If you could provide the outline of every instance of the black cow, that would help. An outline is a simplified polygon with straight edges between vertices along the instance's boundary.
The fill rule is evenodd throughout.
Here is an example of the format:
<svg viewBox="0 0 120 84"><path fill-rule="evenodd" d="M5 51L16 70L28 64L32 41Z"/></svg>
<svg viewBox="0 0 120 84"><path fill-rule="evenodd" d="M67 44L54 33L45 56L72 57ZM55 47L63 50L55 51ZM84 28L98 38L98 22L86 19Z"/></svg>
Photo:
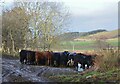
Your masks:
<svg viewBox="0 0 120 84"><path fill-rule="evenodd" d="M68 55L68 59L67 66L70 67L74 66L74 56L76 56L78 54L74 52L75 53L71 53Z"/></svg>
<svg viewBox="0 0 120 84"><path fill-rule="evenodd" d="M35 51L23 50L21 50L20 55L20 62L23 64L35 64Z"/></svg>
<svg viewBox="0 0 120 84"><path fill-rule="evenodd" d="M53 66L58 66L56 67L60 66L60 52L53 52L52 59L52 63L51 61L52 65Z"/></svg>
<svg viewBox="0 0 120 84"><path fill-rule="evenodd" d="M27 51L27 64L35 64L35 53L37 52L33 51Z"/></svg>
<svg viewBox="0 0 120 84"><path fill-rule="evenodd" d="M52 59L52 65L55 66L59 67L60 66L67 66L68 57L69 53L68 51L63 51L65 52L53 52Z"/></svg>
<svg viewBox="0 0 120 84"><path fill-rule="evenodd" d="M88 67L93 65L93 60L91 55L86 55L81 53L77 53L75 57L74 55L74 65L77 69L78 67L78 63L80 63L82 68L85 69L85 65L87 65L87 68L90 68Z"/></svg>
<svg viewBox="0 0 120 84"><path fill-rule="evenodd" d="M60 65L63 66L67 66L68 58L69 52L67 51L63 51L65 52L61 52L60 55Z"/></svg>
<svg viewBox="0 0 120 84"><path fill-rule="evenodd" d="M22 64L26 64L27 62L27 50L21 50L20 55L20 61Z"/></svg>

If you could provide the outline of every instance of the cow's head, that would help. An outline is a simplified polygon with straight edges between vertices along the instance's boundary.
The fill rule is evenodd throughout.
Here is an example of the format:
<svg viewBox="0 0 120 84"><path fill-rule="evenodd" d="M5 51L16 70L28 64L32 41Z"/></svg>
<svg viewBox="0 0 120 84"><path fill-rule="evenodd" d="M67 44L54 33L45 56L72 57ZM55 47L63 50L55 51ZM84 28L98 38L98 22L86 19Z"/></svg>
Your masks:
<svg viewBox="0 0 120 84"><path fill-rule="evenodd" d="M70 53L71 52L65 51L62 53L66 56L68 56Z"/></svg>

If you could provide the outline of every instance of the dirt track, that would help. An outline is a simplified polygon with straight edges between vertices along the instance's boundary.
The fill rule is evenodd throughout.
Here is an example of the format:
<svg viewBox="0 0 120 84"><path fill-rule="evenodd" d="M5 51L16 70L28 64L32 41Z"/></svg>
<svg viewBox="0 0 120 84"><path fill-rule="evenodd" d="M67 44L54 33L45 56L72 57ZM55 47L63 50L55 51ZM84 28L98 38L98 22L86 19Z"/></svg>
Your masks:
<svg viewBox="0 0 120 84"><path fill-rule="evenodd" d="M44 66L27 65L24 65L20 64L19 60L12 60L3 58L2 61L2 81L5 82L53 82L53 81L48 79L49 76L63 74L73 74L78 73L74 70L69 68L59 68Z"/></svg>

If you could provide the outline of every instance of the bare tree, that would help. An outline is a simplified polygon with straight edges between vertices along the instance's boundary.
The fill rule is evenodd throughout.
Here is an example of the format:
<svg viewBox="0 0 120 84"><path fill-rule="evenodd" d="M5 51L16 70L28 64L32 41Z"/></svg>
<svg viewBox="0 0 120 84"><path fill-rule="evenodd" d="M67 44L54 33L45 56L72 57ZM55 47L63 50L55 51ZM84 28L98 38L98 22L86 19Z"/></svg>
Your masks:
<svg viewBox="0 0 120 84"><path fill-rule="evenodd" d="M7 10L3 11L2 18L2 37L3 37L2 41L3 47L3 51L10 53L14 53L21 48L22 48L22 45L25 44L26 44L26 38L25 38L28 31L29 31L28 26L28 19L29 19L25 12L25 10L18 7L16 7L11 10Z"/></svg>
<svg viewBox="0 0 120 84"><path fill-rule="evenodd" d="M63 3L53 2L23 2L16 4L19 5L21 7L25 8L27 12L31 17L30 21L28 22L31 24L29 24L31 31L32 29L33 37L34 49L37 48L39 49L40 48L43 50L50 50L53 45L58 42L58 40L57 36L61 34L64 30L67 22L68 16L69 18L69 13L66 9L66 8L63 7Z"/></svg>
<svg viewBox="0 0 120 84"><path fill-rule="evenodd" d="M14 7L9 10L5 9L3 10L2 19L2 38L3 36L2 43L2 50L7 53L14 54L20 49L25 49L29 48L35 50L36 48L42 50L51 50L52 46L54 46L59 40L58 36L62 33L64 32L68 17L69 17L69 13L66 8L64 8L62 3L54 2L15 2L14 5Z"/></svg>

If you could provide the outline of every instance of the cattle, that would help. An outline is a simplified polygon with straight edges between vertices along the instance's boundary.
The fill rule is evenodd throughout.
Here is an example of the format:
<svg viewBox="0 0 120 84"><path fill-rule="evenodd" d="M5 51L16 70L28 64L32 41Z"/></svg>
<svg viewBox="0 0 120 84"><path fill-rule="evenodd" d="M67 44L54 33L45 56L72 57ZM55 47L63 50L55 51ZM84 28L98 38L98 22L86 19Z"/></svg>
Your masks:
<svg viewBox="0 0 120 84"><path fill-rule="evenodd" d="M52 55L52 51L45 51L41 52L37 51L35 55L37 56L35 57L37 65L51 65L52 57L53 53Z"/></svg>
<svg viewBox="0 0 120 84"><path fill-rule="evenodd" d="M78 63L78 71L82 72L83 70L83 68L82 68L80 63Z"/></svg>
<svg viewBox="0 0 120 84"><path fill-rule="evenodd" d="M45 61L46 65L52 66L51 65L52 57L53 54L52 53L54 52L50 51L44 51L43 53L43 57L44 55L46 60Z"/></svg>
<svg viewBox="0 0 120 84"><path fill-rule="evenodd" d="M46 58L45 57L43 52L36 51L35 55L36 57L35 58L37 66L38 65L45 65Z"/></svg>
<svg viewBox="0 0 120 84"><path fill-rule="evenodd" d="M27 60L27 50L21 50L20 55L20 61L22 64L26 64Z"/></svg>
<svg viewBox="0 0 120 84"><path fill-rule="evenodd" d="M21 50L20 55L20 62L23 64L35 64L35 51L23 50Z"/></svg>
<svg viewBox="0 0 120 84"><path fill-rule="evenodd" d="M27 64L36 64L35 59L35 53L37 52L33 51L28 51L27 54Z"/></svg>
<svg viewBox="0 0 120 84"><path fill-rule="evenodd" d="M68 55L68 59L67 66L70 67L74 66L74 56L76 56L78 54L74 52L75 53L71 53Z"/></svg>
<svg viewBox="0 0 120 84"><path fill-rule="evenodd" d="M53 66L55 67L56 65L57 67L60 66L60 52L53 52L52 59L52 63L51 61L52 65Z"/></svg>
<svg viewBox="0 0 120 84"><path fill-rule="evenodd" d="M87 65L87 69L91 66L93 65L93 59L91 55L81 54L83 53L77 53L76 57L75 55L74 58L74 65L77 69L78 67L78 63L80 63L82 68L85 69L85 65Z"/></svg>
<svg viewBox="0 0 120 84"><path fill-rule="evenodd" d="M52 65L55 66L59 67L60 66L67 66L68 57L69 53L68 51L63 51L65 52L53 52L52 59Z"/></svg>
<svg viewBox="0 0 120 84"><path fill-rule="evenodd" d="M80 70L78 68L79 66L78 65L82 66L81 67L81 68L86 69L90 68L89 67L94 65L94 61L95 55L89 55L81 53L70 53L68 57L68 60L67 65L70 66L76 67L77 70Z"/></svg>
<svg viewBox="0 0 120 84"><path fill-rule="evenodd" d="M68 59L68 55L71 54L67 51L63 51L65 52L61 52L60 55L60 65L63 66L67 66Z"/></svg>
<svg viewBox="0 0 120 84"><path fill-rule="evenodd" d="M60 52L44 51L42 52L38 51L22 50L21 49L20 56L20 62L23 64L34 64L41 65L45 65L52 66L50 65L58 67L61 66L68 66L77 67L75 68L79 71L82 71L89 68L89 67L94 65L94 60L96 55L92 55L80 53L69 53L68 51Z"/></svg>

